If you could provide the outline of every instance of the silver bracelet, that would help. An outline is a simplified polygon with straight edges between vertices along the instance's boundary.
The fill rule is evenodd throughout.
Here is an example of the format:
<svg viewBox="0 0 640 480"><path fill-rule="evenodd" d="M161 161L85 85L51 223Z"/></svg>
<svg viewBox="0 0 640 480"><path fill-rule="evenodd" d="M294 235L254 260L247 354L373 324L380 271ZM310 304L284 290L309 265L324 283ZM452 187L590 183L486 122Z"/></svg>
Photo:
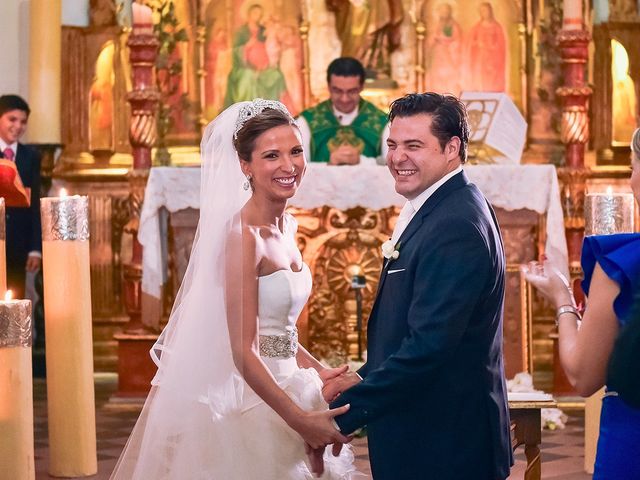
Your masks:
<svg viewBox="0 0 640 480"><path fill-rule="evenodd" d="M572 305L563 305L557 309L555 322L557 328L559 325L559 319L562 314L569 313L573 314L577 318L578 322L582 322L582 318L576 307Z"/></svg>

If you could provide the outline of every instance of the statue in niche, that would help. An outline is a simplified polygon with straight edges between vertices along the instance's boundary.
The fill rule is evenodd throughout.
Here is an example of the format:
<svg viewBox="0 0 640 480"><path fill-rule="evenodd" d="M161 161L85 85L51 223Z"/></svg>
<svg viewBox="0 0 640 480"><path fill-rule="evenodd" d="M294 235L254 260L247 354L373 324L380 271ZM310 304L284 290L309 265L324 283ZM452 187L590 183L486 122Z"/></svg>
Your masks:
<svg viewBox="0 0 640 480"><path fill-rule="evenodd" d="M476 91L495 92L504 92L506 88L506 57L507 53L505 32L501 24L495 19L491 2L482 2L479 7L480 19L469 31L467 45L468 84L465 89Z"/></svg>
<svg viewBox="0 0 640 480"><path fill-rule="evenodd" d="M436 25L429 30L426 40L427 67L426 86L429 91L459 95L461 91L462 39L462 31L460 26L453 16L452 6L448 3L442 3L437 8L438 19Z"/></svg>
<svg viewBox="0 0 640 480"><path fill-rule="evenodd" d="M619 144L629 144L631 138L636 127L637 101L634 82L629 73L629 59L627 51L623 45L616 40L611 40L612 54L612 85L613 89L612 94L612 141Z"/></svg>
<svg viewBox="0 0 640 480"><path fill-rule="evenodd" d="M98 151L113 150L113 92L115 76L113 65L115 50L114 42L110 41L105 44L98 56L95 66L95 73L90 90L89 123L89 142L91 151Z"/></svg>
<svg viewBox="0 0 640 480"><path fill-rule="evenodd" d="M404 17L404 10L402 2L397 0L326 0L327 9L335 13L336 23L336 29L341 42L341 55L357 58L365 67L368 79L375 79L382 80L391 78L391 71L390 54L401 45L401 24Z"/></svg>
<svg viewBox="0 0 640 480"><path fill-rule="evenodd" d="M103 27L115 25L117 24L116 19L116 14L117 10L116 5L113 0L90 0L89 9L90 25L93 27Z"/></svg>

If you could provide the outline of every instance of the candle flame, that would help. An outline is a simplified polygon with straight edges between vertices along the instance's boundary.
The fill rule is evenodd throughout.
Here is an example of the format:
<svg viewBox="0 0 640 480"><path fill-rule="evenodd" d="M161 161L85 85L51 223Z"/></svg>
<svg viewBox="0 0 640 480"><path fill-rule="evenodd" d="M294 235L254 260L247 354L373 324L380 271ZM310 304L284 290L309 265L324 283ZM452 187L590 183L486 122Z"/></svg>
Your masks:
<svg viewBox="0 0 640 480"><path fill-rule="evenodd" d="M4 300L7 301L13 300L12 299L13 295L11 290L7 290L5 294Z"/></svg>
<svg viewBox="0 0 640 480"><path fill-rule="evenodd" d="M59 197L62 198L68 197L67 196L67 192L65 188L61 188L59 193Z"/></svg>
<svg viewBox="0 0 640 480"><path fill-rule="evenodd" d="M612 195L613 191L613 189L611 185L609 185L606 190L606 194L608 195Z"/></svg>

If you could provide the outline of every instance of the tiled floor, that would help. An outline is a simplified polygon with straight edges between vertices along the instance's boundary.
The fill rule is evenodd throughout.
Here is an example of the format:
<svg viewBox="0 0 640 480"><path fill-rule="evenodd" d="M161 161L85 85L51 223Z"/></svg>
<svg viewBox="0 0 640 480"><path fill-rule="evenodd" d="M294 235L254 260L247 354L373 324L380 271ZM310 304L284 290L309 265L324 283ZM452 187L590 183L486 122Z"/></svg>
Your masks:
<svg viewBox="0 0 640 480"><path fill-rule="evenodd" d="M115 376L99 375L96 379L96 407L98 462L98 474L89 478L97 480L107 480L116 462L140 411L141 404L113 402L109 401L115 389ZM583 473L583 416L579 414L572 414L566 429L553 432L544 431L542 450L542 478L552 480L589 480L591 476ZM35 454L37 479L53 478L48 475L48 448L46 402L46 385L40 380L34 383L35 403ZM356 465L360 471L370 475L365 439L355 439L354 443L356 458ZM522 479L526 461L521 447L516 453L516 464L509 479Z"/></svg>

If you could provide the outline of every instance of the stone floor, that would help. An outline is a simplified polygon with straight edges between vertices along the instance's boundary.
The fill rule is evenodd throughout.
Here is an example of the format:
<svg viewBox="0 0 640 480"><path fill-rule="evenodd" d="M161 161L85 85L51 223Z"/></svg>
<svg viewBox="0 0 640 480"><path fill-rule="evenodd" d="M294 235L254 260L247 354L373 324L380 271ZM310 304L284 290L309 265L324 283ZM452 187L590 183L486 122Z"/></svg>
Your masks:
<svg viewBox="0 0 640 480"><path fill-rule="evenodd" d="M96 375L96 407L98 462L98 474L89 478L99 480L107 480L118 458L138 415L142 404L113 402L109 401L116 387L116 377L112 375ZM567 429L543 432L542 459L542 479L558 480L589 480L591 476L583 473L583 446L584 418L580 413L574 412L570 415ZM36 380L34 384L35 399L34 403L35 415L35 449L36 479L55 478L48 475L48 448L46 402L46 387L44 381ZM354 443L357 468L370 476L365 439L355 439ZM516 452L516 463L509 478L513 480L522 479L526 462L522 448Z"/></svg>

